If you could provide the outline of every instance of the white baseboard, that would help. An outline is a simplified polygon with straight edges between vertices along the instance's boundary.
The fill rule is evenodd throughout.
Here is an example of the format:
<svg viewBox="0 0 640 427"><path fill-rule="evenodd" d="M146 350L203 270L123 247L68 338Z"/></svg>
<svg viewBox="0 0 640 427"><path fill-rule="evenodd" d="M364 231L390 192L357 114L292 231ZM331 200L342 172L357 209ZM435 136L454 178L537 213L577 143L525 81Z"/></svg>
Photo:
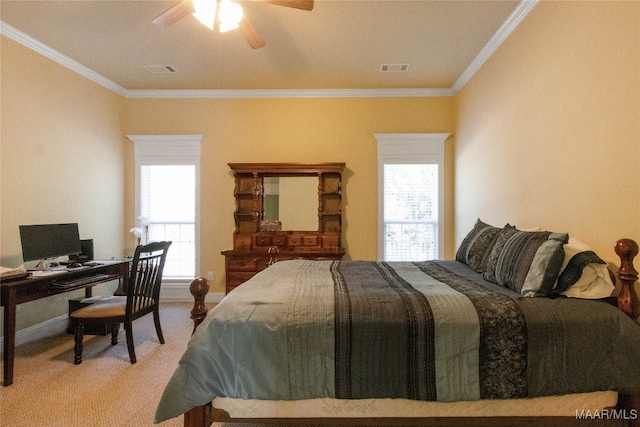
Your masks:
<svg viewBox="0 0 640 427"><path fill-rule="evenodd" d="M190 283L178 282L163 282L161 290L160 299L161 301L174 302L194 302L194 298L191 294L189 289ZM208 293L205 298L205 302L220 302L224 296L224 293Z"/></svg>
<svg viewBox="0 0 640 427"><path fill-rule="evenodd" d="M16 346L41 339L49 336L53 336L65 333L68 323L68 315L61 315L32 326L20 330L16 332ZM4 337L0 337L0 344L4 345Z"/></svg>
<svg viewBox="0 0 640 427"><path fill-rule="evenodd" d="M35 325L22 329L16 332L16 346L24 344L50 336L66 333L68 321L68 315L65 314L45 321ZM163 283L161 293L160 302L188 302L193 303L194 299L189 290L189 284L181 283ZM222 293L208 293L205 299L205 303L220 302L225 295ZM0 352L2 352L4 341L4 337L0 337Z"/></svg>

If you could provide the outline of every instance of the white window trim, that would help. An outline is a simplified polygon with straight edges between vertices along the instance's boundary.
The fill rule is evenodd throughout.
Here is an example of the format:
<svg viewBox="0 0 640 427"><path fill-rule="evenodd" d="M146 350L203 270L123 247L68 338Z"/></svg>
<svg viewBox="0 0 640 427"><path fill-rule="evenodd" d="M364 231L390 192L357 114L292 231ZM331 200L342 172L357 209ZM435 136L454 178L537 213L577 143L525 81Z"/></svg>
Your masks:
<svg viewBox="0 0 640 427"><path fill-rule="evenodd" d="M438 164L439 175L438 179L439 185L438 192L439 196L438 205L438 259L444 255L444 164L445 142L451 133L402 133L400 134L373 134L377 142L378 161L378 260L384 260L384 164Z"/></svg>
<svg viewBox="0 0 640 427"><path fill-rule="evenodd" d="M201 146L205 135L126 135L134 144L135 172L135 218L140 216L140 176L141 165L164 165L168 164L175 165L183 164L188 165L195 165L195 190L196 194L195 203L195 276L198 277L200 270L200 170ZM184 282L184 280L175 279L171 282ZM181 300L182 295L176 297Z"/></svg>

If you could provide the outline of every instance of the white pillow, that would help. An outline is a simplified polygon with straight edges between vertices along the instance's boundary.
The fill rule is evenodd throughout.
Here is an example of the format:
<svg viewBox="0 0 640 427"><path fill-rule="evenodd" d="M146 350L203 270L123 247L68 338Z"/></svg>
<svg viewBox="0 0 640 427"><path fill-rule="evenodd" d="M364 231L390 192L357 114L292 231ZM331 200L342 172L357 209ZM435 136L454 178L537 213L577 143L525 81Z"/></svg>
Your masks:
<svg viewBox="0 0 640 427"><path fill-rule="evenodd" d="M565 257L558 279L554 285L555 293L559 293L568 297L588 299L597 299L610 297L615 288L610 276L607 264L596 256L588 245L570 236L568 243L564 245ZM562 276L570 262L576 256L589 257L599 260L602 262L590 262L583 267L579 277L574 272L573 277L567 281L567 276L571 272L568 271ZM574 263L570 268L578 268ZM573 261L575 263L578 258Z"/></svg>

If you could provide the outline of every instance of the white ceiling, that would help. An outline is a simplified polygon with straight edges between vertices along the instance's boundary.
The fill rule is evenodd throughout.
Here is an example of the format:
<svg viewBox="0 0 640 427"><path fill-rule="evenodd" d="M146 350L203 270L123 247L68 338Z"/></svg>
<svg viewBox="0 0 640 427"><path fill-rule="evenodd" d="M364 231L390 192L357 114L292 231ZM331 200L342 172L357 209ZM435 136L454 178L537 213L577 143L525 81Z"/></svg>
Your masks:
<svg viewBox="0 0 640 427"><path fill-rule="evenodd" d="M484 60L524 17L534 2L469 0L316 0L313 11L304 11L253 1L239 1L256 29L265 40L266 47L254 51L248 46L239 30L221 34L210 30L189 15L168 28L152 24L153 19L178 1L134 0L107 1L97 0L0 0L0 13L3 34L71 59L127 91L177 89L181 90L382 89L453 89ZM149 65L169 65L179 72L171 74L152 74L144 68ZM380 73L381 64L410 64L407 72Z"/></svg>

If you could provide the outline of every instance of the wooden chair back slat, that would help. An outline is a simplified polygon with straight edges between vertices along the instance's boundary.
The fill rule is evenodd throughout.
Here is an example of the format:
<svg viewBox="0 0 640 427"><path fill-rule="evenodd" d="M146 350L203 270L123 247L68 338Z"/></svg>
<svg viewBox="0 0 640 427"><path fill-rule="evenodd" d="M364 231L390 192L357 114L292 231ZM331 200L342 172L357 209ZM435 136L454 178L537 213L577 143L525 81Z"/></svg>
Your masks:
<svg viewBox="0 0 640 427"><path fill-rule="evenodd" d="M132 263L129 286L127 288L127 312L134 316L139 312L148 310L153 305L158 303L160 292L161 281L168 248L171 242L156 242L146 245L140 245L136 249Z"/></svg>

